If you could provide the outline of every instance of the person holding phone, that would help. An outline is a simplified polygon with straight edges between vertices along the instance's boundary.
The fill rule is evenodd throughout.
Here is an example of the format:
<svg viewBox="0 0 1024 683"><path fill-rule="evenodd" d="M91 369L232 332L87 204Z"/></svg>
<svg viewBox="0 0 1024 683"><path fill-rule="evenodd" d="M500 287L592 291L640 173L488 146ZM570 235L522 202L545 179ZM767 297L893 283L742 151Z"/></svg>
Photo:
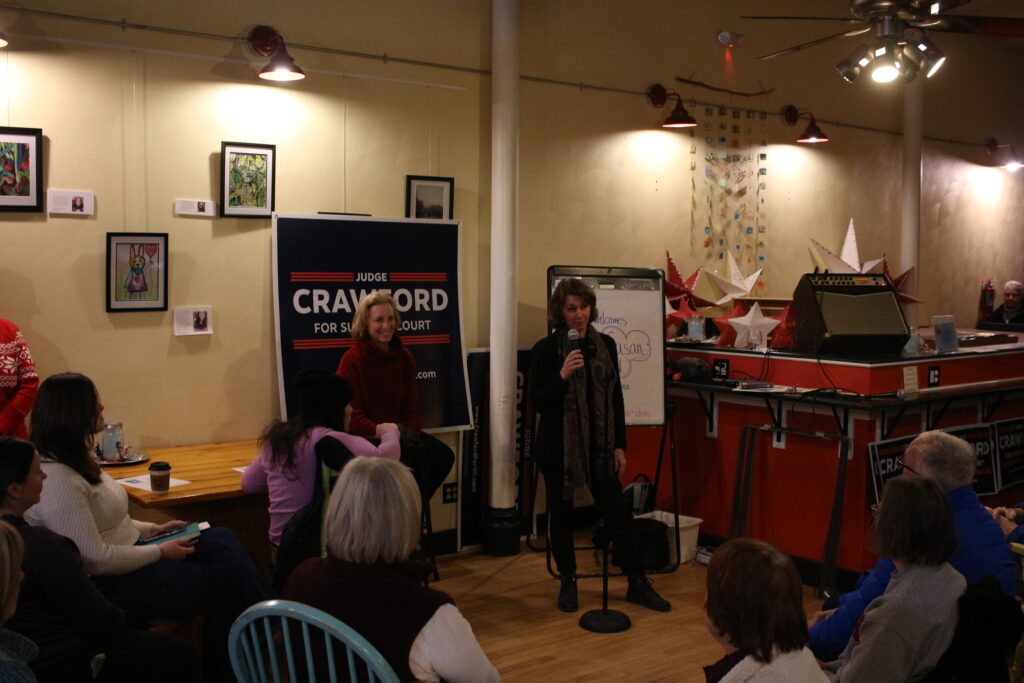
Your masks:
<svg viewBox="0 0 1024 683"><path fill-rule="evenodd" d="M98 588L114 603L145 618L178 619L203 615L203 663L205 680L225 680L230 674L226 643L231 624L242 611L253 604L274 597L234 533L225 527L208 530L195 542L177 538L153 545L138 545L140 539L186 526L180 519L157 525L130 518L129 501L123 486L104 472L91 456L95 434L104 428L103 406L93 381L79 373L63 373L51 376L41 384L30 422L31 439L42 457L42 469L48 479L38 503L27 511L25 517L32 525L43 526L74 541L81 553L86 570L92 575Z"/></svg>

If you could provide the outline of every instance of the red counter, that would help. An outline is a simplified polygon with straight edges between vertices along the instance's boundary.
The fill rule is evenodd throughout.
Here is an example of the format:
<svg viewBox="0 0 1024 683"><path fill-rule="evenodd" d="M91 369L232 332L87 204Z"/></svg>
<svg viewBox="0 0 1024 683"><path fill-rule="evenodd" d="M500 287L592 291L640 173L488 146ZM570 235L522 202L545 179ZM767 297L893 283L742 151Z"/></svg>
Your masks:
<svg viewBox="0 0 1024 683"><path fill-rule="evenodd" d="M692 344L669 343L669 357L691 356L712 364L717 358L729 361L730 379L761 378L783 386L817 389L835 386L866 396L895 392L904 388L904 368L913 368L920 390L916 397L827 400L704 390L693 384L670 385L669 395L677 404L675 429L682 511L703 519L702 532L728 538L740 434L743 425L772 424L826 434L845 434L851 441L838 555L838 567L861 572L875 562L867 543L871 504L875 501L868 458L868 443L884 439L915 434L927 430L1024 416L1024 343L970 348L959 353L880 360L820 359L792 354L764 353ZM779 439L766 432L758 435L747 535L766 540L790 555L820 562L831 511L838 464L839 445L834 441L788 434ZM982 499L987 504L999 504L1024 498L1019 486ZM667 487L662 487L659 504L667 505ZM938 367L938 386L929 387L929 374L934 379Z"/></svg>

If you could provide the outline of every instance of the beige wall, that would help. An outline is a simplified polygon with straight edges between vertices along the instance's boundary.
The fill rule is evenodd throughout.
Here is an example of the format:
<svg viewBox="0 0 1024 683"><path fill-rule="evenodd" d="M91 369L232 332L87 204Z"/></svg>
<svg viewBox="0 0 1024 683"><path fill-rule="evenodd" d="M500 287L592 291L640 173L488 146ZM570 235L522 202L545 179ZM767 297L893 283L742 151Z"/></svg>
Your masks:
<svg viewBox="0 0 1024 683"><path fill-rule="evenodd" d="M254 77L262 63L238 43L155 33L0 11L0 28L15 40L0 57L0 123L42 128L46 136L46 187L95 191L96 217L0 214L0 314L23 327L43 376L70 369L85 372L98 382L109 417L124 420L131 441L149 446L252 437L278 412L273 338L269 220L181 218L173 214L174 198L215 198L221 140L275 143L279 152L277 209L288 212L340 210L402 216L406 173L456 177L456 214L464 227L465 325L468 346L488 345L489 249L489 80L485 75L292 50L310 78L291 85L265 85ZM757 135L768 143L769 214L763 295L787 296L801 273L813 267L807 237L838 249L849 218L856 219L864 259L899 253L900 137L824 123L838 121L896 131L901 124L902 90L841 82L832 66L856 45L855 39L760 63L755 55L828 32L816 24L760 24L735 17L765 10L762 2L687 0L535 0L521 2L522 73L637 92L680 75L739 90L776 89L769 95L749 99L680 86L686 98L773 112ZM691 207L705 200L700 167L690 170L689 135L655 129L666 112L650 108L639 95L521 82L519 342L528 345L543 332L543 274L551 263L663 267L666 249L687 273L701 265L723 273L721 262L691 248ZM117 1L34 0L32 8L242 37L255 22L273 24L288 41L489 69L489 3L466 0L305 2L282 7L266 0L161 4ZM981 278L1021 276L1024 235L1023 179L990 169L978 144L926 143L920 283L924 314L953 312L961 323L971 323ZM926 88L925 134L975 143L992 134L1024 148L1021 42L941 35L950 63ZM104 234L135 230L171 233L171 305L213 305L217 334L205 337L173 337L170 312L105 314L103 304ZM784 127L773 113L789 102L814 111L834 142L809 149L790 144L799 130ZM713 35L724 28L748 34L729 67ZM818 0L788 0L771 4L780 13L823 13Z"/></svg>

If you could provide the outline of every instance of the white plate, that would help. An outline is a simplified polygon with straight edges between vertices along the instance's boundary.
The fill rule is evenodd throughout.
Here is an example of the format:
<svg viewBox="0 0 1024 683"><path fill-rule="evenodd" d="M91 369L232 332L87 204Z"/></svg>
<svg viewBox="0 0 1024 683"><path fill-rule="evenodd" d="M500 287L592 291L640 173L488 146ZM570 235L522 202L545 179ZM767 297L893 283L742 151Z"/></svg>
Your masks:
<svg viewBox="0 0 1024 683"><path fill-rule="evenodd" d="M99 464L104 467L112 467L133 465L143 463L149 460L149 456L144 454L136 454L130 459L123 461L99 461Z"/></svg>

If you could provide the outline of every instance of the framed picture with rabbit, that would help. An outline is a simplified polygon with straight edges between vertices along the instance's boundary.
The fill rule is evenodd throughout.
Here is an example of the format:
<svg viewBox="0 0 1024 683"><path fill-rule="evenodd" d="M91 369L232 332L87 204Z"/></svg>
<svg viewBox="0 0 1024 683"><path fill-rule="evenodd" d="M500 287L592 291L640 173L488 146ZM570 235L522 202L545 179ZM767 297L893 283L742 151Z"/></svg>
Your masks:
<svg viewBox="0 0 1024 683"><path fill-rule="evenodd" d="M107 233L106 250L106 312L168 310L167 286L168 282L168 233Z"/></svg>

